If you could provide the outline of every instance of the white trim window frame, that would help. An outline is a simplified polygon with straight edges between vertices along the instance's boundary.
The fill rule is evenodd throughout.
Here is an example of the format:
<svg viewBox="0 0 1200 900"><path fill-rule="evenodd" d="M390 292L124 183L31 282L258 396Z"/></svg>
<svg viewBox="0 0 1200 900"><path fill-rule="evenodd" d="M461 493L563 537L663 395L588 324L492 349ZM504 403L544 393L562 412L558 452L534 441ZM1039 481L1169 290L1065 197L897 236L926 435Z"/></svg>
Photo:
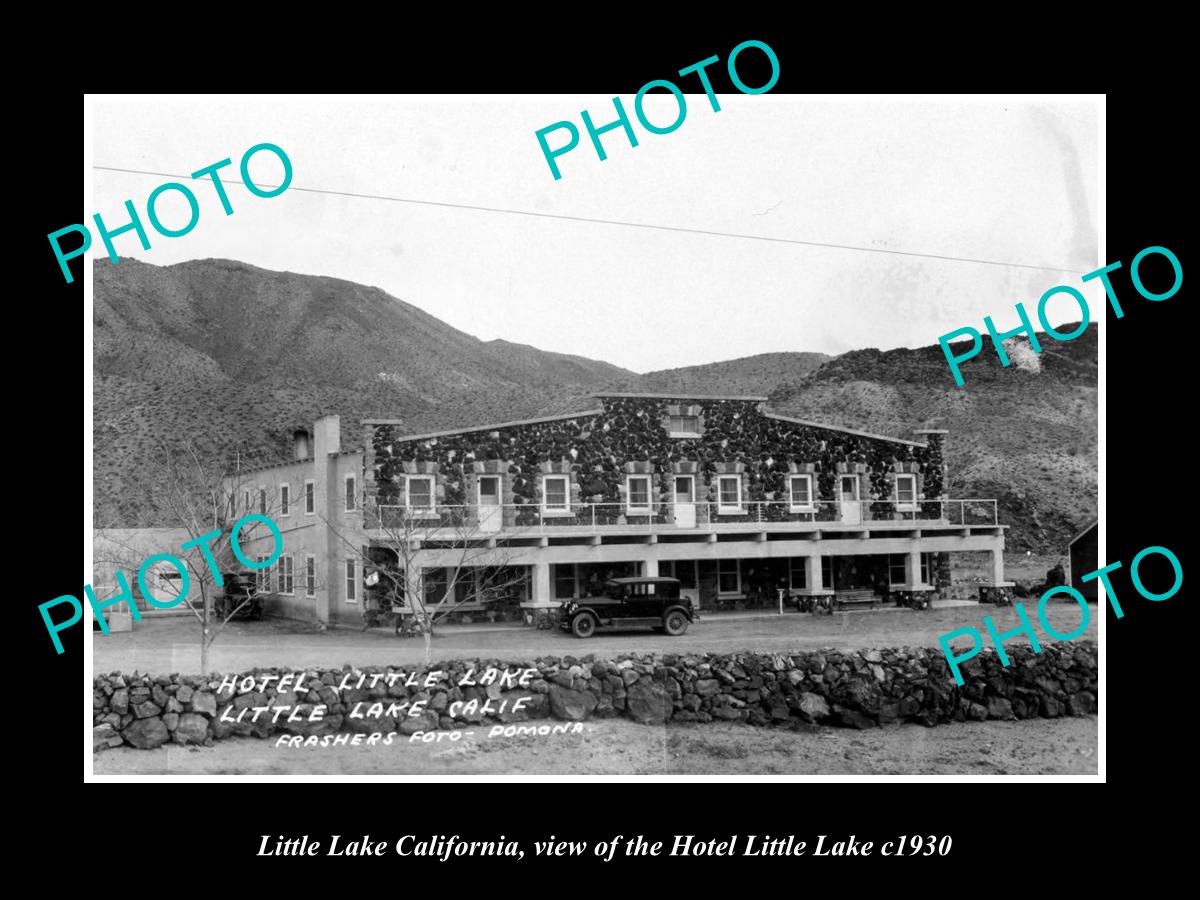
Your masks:
<svg viewBox="0 0 1200 900"><path fill-rule="evenodd" d="M290 516L290 485L287 483L281 483L279 486L279 495L280 499L279 506L279 513L281 517L285 517Z"/></svg>
<svg viewBox="0 0 1200 900"><path fill-rule="evenodd" d="M357 480L355 474L351 473L345 475L343 479L343 500L345 512L353 512L357 511Z"/></svg>
<svg viewBox="0 0 1200 900"><path fill-rule="evenodd" d="M311 554L306 554L305 561L305 596L313 599L316 595L316 557Z"/></svg>
<svg viewBox="0 0 1200 900"><path fill-rule="evenodd" d="M740 515L746 512L743 506L742 479L740 474L732 475L718 475L718 515ZM725 482L733 481L735 485L736 500L734 504L729 504L726 500Z"/></svg>
<svg viewBox="0 0 1200 900"><path fill-rule="evenodd" d="M626 476L626 513L634 515L651 515L653 511L652 498L653 483L652 476L644 474L632 474ZM634 499L634 482L644 482L644 502L635 504Z"/></svg>
<svg viewBox="0 0 1200 900"><path fill-rule="evenodd" d="M569 516L573 515L570 498L570 476L566 474L549 474L542 477L542 491L541 512L543 516ZM563 486L561 491L562 503L549 504L549 484L553 481L561 481Z"/></svg>
<svg viewBox="0 0 1200 900"><path fill-rule="evenodd" d="M405 505L409 515L415 518L432 518L437 516L436 503L436 476L429 474L423 475L405 475ZM424 482L427 486L427 493L424 488L421 492L421 498L427 497L427 501L419 505L415 504L413 498L413 483Z"/></svg>
<svg viewBox="0 0 1200 900"><path fill-rule="evenodd" d="M809 474L794 474L789 477L788 489L789 493L789 508L791 512L804 513L815 511L815 505L813 501L813 476ZM805 483L804 500L797 501L795 486L798 481Z"/></svg>
<svg viewBox="0 0 1200 900"><path fill-rule="evenodd" d="M700 415L669 415L668 420L668 437L675 438L695 439L701 437L700 428ZM687 427L690 423L694 423L694 427Z"/></svg>
<svg viewBox="0 0 1200 900"><path fill-rule="evenodd" d="M889 554L888 558L889 584L889 588L894 588L901 589L907 586L907 554ZM899 580L895 580L898 572Z"/></svg>
<svg viewBox="0 0 1200 900"><path fill-rule="evenodd" d="M315 484L313 480L309 479L304 482L304 497L305 515L315 515Z"/></svg>
<svg viewBox="0 0 1200 900"><path fill-rule="evenodd" d="M345 603L358 603L358 598L357 561L352 557L347 557L345 561Z"/></svg>
<svg viewBox="0 0 1200 900"><path fill-rule="evenodd" d="M894 488L896 500L896 510L909 511L917 509L917 475L910 473L896 473L894 481ZM911 498L907 500L902 499L900 485L902 481L907 481L912 485L908 492Z"/></svg>
<svg viewBox="0 0 1200 900"><path fill-rule="evenodd" d="M279 575L280 589L279 593L283 595L294 596L295 592L294 575L294 557L290 554L285 554L280 557Z"/></svg>

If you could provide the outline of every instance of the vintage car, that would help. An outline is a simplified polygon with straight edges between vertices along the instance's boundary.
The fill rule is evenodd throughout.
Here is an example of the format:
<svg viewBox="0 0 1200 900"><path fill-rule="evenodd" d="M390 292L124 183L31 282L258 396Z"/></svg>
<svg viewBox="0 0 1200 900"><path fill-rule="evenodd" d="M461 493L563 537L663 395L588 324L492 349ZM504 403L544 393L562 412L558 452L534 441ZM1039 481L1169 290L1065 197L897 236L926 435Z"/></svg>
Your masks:
<svg viewBox="0 0 1200 900"><path fill-rule="evenodd" d="M673 636L683 635L691 622L698 618L689 598L680 598L680 583L676 578L660 577L627 577L610 579L605 582L603 596L567 600L560 609L560 628L571 632L578 638L588 638L599 628L614 629L642 626L649 626Z"/></svg>
<svg viewBox="0 0 1200 900"><path fill-rule="evenodd" d="M263 615L264 601L257 587L255 573L247 571L223 573L224 587L214 598L214 609L222 620L230 617L260 620Z"/></svg>

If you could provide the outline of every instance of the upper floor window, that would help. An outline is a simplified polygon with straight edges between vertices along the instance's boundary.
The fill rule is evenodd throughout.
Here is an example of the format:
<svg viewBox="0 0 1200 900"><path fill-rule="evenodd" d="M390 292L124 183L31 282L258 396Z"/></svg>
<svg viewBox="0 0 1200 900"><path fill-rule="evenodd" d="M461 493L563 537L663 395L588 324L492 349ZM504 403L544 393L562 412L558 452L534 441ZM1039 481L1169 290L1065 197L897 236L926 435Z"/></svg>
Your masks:
<svg viewBox="0 0 1200 900"><path fill-rule="evenodd" d="M435 494L434 479L429 476L409 476L407 480L407 507L412 510L429 511L434 509L435 503Z"/></svg>
<svg viewBox="0 0 1200 900"><path fill-rule="evenodd" d="M550 512L559 512L570 511L569 477L564 475L546 475L543 480L543 511Z"/></svg>
<svg viewBox="0 0 1200 900"><path fill-rule="evenodd" d="M356 479L354 475L347 475L344 483L345 493L345 511L354 511L356 508Z"/></svg>
<svg viewBox="0 0 1200 900"><path fill-rule="evenodd" d="M718 492L719 506L721 511L729 510L740 511L742 502L741 495L741 477L737 475L727 475L718 477Z"/></svg>
<svg viewBox="0 0 1200 900"><path fill-rule="evenodd" d="M314 482L310 481L306 481L304 485L304 493L305 513L309 515L315 514L315 491Z"/></svg>
<svg viewBox="0 0 1200 900"><path fill-rule="evenodd" d="M251 492L248 490L243 490L243 498L242 509L244 513L248 514L251 510Z"/></svg>
<svg viewBox="0 0 1200 900"><path fill-rule="evenodd" d="M813 507L812 482L812 474L790 476L790 506L792 511L810 511Z"/></svg>
<svg viewBox="0 0 1200 900"><path fill-rule="evenodd" d="M279 511L281 516L288 516L290 511L290 486L283 483L280 487L280 509Z"/></svg>
<svg viewBox="0 0 1200 900"><path fill-rule="evenodd" d="M263 487L259 487L259 506L261 515L267 515L267 490Z"/></svg>
<svg viewBox="0 0 1200 900"><path fill-rule="evenodd" d="M668 428L670 435L674 437L700 437L700 420L698 415L670 415Z"/></svg>
<svg viewBox="0 0 1200 900"><path fill-rule="evenodd" d="M916 474L896 474L896 491L897 505L902 508L910 508L916 505Z"/></svg>
<svg viewBox="0 0 1200 900"><path fill-rule="evenodd" d="M632 475L627 477L627 512L634 512L649 513L651 509L651 477L644 475Z"/></svg>

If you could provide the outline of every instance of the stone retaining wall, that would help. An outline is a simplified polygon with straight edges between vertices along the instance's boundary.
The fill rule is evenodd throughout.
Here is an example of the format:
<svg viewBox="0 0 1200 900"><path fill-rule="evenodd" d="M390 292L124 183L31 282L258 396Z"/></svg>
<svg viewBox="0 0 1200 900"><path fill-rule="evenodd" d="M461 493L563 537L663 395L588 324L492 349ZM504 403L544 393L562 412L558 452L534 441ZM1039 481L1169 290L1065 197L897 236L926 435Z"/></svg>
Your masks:
<svg viewBox="0 0 1200 900"><path fill-rule="evenodd" d="M645 724L727 722L798 727L814 724L863 728L906 721L930 726L954 721L1087 715L1096 711L1097 651L1095 643L1075 641L1048 646L1038 655L1026 646L1007 650L1012 664L1003 668L991 649L962 665L964 685L956 688L942 653L928 649L718 654L631 654L612 660L558 656L517 663L494 660L456 660L420 669L308 669L302 674L303 695L271 686L239 693L227 686L218 693L223 676L139 675L106 674L93 679L94 750L124 744L150 749L168 742L203 745L228 736L321 735L337 732L413 732L551 718L564 721L621 717ZM490 667L504 671L535 669L522 686L460 685L472 668L475 680ZM390 687L381 678L374 687L337 689L347 674L400 672ZM303 717L260 715L259 721L226 722L246 708L289 706ZM420 715L378 713L369 717L351 717L352 711L422 702ZM291 675L294 670L272 668L241 673L238 678ZM319 723L306 719L317 703L327 706ZM427 673L443 673L433 686L425 688Z"/></svg>

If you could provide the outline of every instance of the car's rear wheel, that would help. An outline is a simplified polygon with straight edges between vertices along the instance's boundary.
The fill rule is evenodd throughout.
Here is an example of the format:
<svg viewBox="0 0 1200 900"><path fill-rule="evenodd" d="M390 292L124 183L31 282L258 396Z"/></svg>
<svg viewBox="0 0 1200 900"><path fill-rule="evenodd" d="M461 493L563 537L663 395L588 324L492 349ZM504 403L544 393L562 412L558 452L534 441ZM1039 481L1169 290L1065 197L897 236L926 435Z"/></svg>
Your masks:
<svg viewBox="0 0 1200 900"><path fill-rule="evenodd" d="M668 635L675 636L682 636L687 630L689 623L687 616L680 610L672 610L664 617L663 624L663 629Z"/></svg>
<svg viewBox="0 0 1200 900"><path fill-rule="evenodd" d="M571 624L572 633L579 638L586 638L592 636L596 627L596 621L593 616L587 613L576 615Z"/></svg>

